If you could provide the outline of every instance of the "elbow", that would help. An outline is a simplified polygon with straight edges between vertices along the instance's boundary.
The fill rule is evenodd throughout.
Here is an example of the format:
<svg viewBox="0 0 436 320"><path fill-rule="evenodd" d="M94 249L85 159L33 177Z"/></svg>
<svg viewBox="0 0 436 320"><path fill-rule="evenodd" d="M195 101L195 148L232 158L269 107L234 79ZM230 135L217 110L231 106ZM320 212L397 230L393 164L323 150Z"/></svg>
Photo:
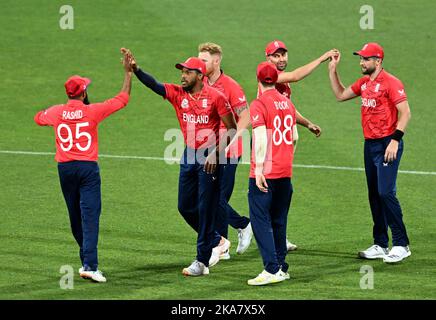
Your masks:
<svg viewBox="0 0 436 320"><path fill-rule="evenodd" d="M337 94L336 99L337 102L342 102L346 100L341 96L338 96Z"/></svg>
<svg viewBox="0 0 436 320"><path fill-rule="evenodd" d="M39 120L39 113L40 115L39 111L34 117L33 119L36 124L40 126L41 126L41 124Z"/></svg>

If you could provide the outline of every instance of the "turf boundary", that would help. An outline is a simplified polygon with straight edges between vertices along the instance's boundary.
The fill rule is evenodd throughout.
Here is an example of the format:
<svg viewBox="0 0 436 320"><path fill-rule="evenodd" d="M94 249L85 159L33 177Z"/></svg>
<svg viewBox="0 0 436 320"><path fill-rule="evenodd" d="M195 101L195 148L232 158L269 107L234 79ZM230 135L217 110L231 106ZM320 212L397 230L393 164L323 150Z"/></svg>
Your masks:
<svg viewBox="0 0 436 320"><path fill-rule="evenodd" d="M102 158L128 159L137 160L151 160L158 161L177 162L180 160L177 158L166 158L160 157L142 156L120 155L116 155L100 154L99 157ZM293 166L296 168L321 169L332 170L359 171L364 171L364 168L354 167L331 166L323 165L316 165L294 164ZM53 156L56 154L52 152L40 152L12 150L0 150L0 154L24 155L35 156ZM436 172L428 171L419 171L399 170L399 173L403 174L424 175L436 175ZM248 165L248 162L241 162L241 164Z"/></svg>

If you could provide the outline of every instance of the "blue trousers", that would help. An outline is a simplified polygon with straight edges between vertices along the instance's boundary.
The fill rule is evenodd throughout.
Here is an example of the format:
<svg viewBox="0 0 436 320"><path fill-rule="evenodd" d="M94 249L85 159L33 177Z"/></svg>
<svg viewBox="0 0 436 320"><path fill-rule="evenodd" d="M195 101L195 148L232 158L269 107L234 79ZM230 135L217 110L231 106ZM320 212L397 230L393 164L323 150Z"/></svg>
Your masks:
<svg viewBox="0 0 436 320"><path fill-rule="evenodd" d="M185 220L197 233L197 260L208 266L213 247L219 244L221 237L215 230L215 222L216 212L219 201L219 165L217 171L213 174L207 174L204 170L203 162L199 162L195 154L196 150L186 148L182 157L180 165L178 201L178 210Z"/></svg>
<svg viewBox="0 0 436 320"><path fill-rule="evenodd" d="M398 200L396 196L396 183L399 166L403 151L403 140L400 141L396 160L390 163L384 163L384 155L386 148L391 140L390 136L385 138L370 140L365 140L364 149L364 154L365 168L368 190L369 201L374 224L373 229L373 233L374 243L384 248L389 247L388 225L392 232L392 241L394 246L407 246L409 241L403 219L402 211Z"/></svg>
<svg viewBox="0 0 436 320"><path fill-rule="evenodd" d="M101 182L98 163L89 161L74 161L58 164L58 170L62 192L68 209L72 233L80 249L79 254L84 269L95 271L98 269L98 262L97 249L99 230L99 220L101 212Z"/></svg>
<svg viewBox="0 0 436 320"><path fill-rule="evenodd" d="M286 244L286 238L287 218L292 196L293 190L290 178L271 179L267 179L268 189L267 194L261 191L257 188L255 178L249 178L249 191L248 196L250 216L251 223L254 235L263 260L264 268L267 272L274 274L281 268L285 273L290 266L284 261L287 253Z"/></svg>
<svg viewBox="0 0 436 320"><path fill-rule="evenodd" d="M220 189L219 202L219 206L217 211L216 224L216 231L225 238L228 238L228 227L229 223L234 229L242 229L246 228L250 221L248 217L241 216L233 209L229 203L234 188L236 171L239 159L234 158L232 159L227 159L228 163L220 165L219 178Z"/></svg>

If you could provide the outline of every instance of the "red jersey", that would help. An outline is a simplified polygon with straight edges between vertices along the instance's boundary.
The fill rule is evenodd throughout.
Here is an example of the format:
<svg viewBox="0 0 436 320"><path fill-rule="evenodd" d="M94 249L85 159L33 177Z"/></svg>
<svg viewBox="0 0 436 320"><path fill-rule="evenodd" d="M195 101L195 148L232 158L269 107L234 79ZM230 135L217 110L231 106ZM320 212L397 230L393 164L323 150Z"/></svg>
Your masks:
<svg viewBox="0 0 436 320"><path fill-rule="evenodd" d="M193 96L184 90L182 86L178 85L165 83L166 96L165 97L173 106L176 112L181 129L183 133L185 142L187 146L194 149L207 148L218 143L219 137L219 132L221 117L231 113L229 104L225 96L217 90L209 86L204 85L201 91Z"/></svg>
<svg viewBox="0 0 436 320"><path fill-rule="evenodd" d="M397 104L407 100L407 97L402 82L398 79L383 69L373 81L368 75L357 80L351 87L351 88L356 95L361 96L362 103L361 110L361 119L363 131L365 139L376 139L388 136L395 132L398 120L398 111L396 107Z"/></svg>
<svg viewBox="0 0 436 320"><path fill-rule="evenodd" d="M120 92L117 96L102 103L98 103L86 105L80 100L69 100L66 104L53 106L36 114L34 120L39 126L53 126L56 139L56 151L55 160L58 162L66 162L78 160L87 161L98 161L98 137L97 128L99 123L111 114L121 109L126 106L129 100L129 95L124 92Z"/></svg>
<svg viewBox="0 0 436 320"><path fill-rule="evenodd" d="M291 97L291 90L290 83L276 83L275 86L276 90L284 96L290 99ZM258 98L260 95L261 90L260 89L260 85L258 85L258 89L257 96ZM285 71L278 71L279 74Z"/></svg>
<svg viewBox="0 0 436 320"><path fill-rule="evenodd" d="M239 84L232 78L221 71L221 74L214 84L211 86L224 94L227 99L229 103L236 122L238 122L239 118L236 110L247 105L245 94L243 90ZM238 142L231 145L227 154L227 157L235 157L237 158L241 156L243 151L242 144L242 137L238 137ZM222 129L227 129L222 121L220 127ZM208 85L208 81L206 77L204 77L204 83Z"/></svg>
<svg viewBox="0 0 436 320"><path fill-rule="evenodd" d="M265 178L269 179L288 178L292 176L293 148L293 128L296 124L296 109L292 102L275 89L266 91L258 98L251 103L250 108L250 114L253 129L260 126L266 126L268 143L263 172ZM253 138L250 172L250 177L255 179L255 141Z"/></svg>

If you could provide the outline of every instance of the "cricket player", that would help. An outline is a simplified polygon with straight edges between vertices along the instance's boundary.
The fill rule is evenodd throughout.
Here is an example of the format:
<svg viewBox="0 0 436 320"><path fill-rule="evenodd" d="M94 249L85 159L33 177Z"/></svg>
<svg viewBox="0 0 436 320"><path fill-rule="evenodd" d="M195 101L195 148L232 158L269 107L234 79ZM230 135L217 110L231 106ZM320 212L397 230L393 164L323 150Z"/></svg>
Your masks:
<svg viewBox="0 0 436 320"><path fill-rule="evenodd" d="M186 146L180 165L178 201L178 209L185 220L197 233L197 256L190 266L183 269L182 273L187 276L200 276L209 274L209 267L219 262L219 256L229 249L231 243L226 239L222 241L222 237L215 231L215 218L219 200L219 166L217 166L217 158L225 149L228 143L228 139L219 139L220 122L224 122L226 129L236 130L236 124L227 100L221 92L203 83L203 78L206 72L205 62L196 57L188 58L185 62L176 64L176 68L181 70L181 85L157 82L153 77L139 68L134 57L128 49L124 49L125 54L129 59L135 74L142 83L171 103L175 110L184 138ZM219 146L216 141L220 141Z"/></svg>
<svg viewBox="0 0 436 320"><path fill-rule="evenodd" d="M68 97L68 103L53 106L36 114L34 120L39 126L53 126L55 135L56 147L55 159L58 163L58 170L62 192L68 209L71 227L73 235L80 248L80 258L83 266L78 271L82 278L90 279L95 282L106 282L106 278L98 268L98 262L97 247L99 231L99 222L101 210L101 182L98 163L98 136L97 132L98 124L111 114L125 107L128 102L131 89L131 83L132 71L126 57L123 61L125 72L124 82L120 93L113 98L101 103L89 104L87 88L92 80L78 76L71 76L65 83L66 93Z"/></svg>
<svg viewBox="0 0 436 320"><path fill-rule="evenodd" d="M331 57L337 54L337 50L333 49L326 52L318 58L309 63L290 72L284 72L288 64L288 50L283 41L275 40L267 44L265 51L266 61L271 62L275 65L278 70L279 74L276 85L276 89L283 95L291 100L291 91L290 82L297 82L303 79L314 71L318 66ZM298 133L297 126L294 126L294 131L293 135L294 141L294 151L295 153L298 139ZM287 251L293 251L297 249L297 245L293 244L287 239ZM258 87L258 97L260 93L260 84Z"/></svg>
<svg viewBox="0 0 436 320"><path fill-rule="evenodd" d="M250 104L250 114L253 131L251 160L248 197L249 203L250 218L253 230L263 261L264 269L256 278L248 280L248 285L265 285L280 282L290 278L288 271L289 265L284 261L287 253L286 242L287 217L293 192L291 180L292 175L293 151L293 127L298 123L305 126L319 138L321 132L320 128L301 116L296 110L291 100L280 93L275 87L278 77L278 71L273 63L263 62L257 66L257 77L260 89L260 96Z"/></svg>
<svg viewBox="0 0 436 320"><path fill-rule="evenodd" d="M242 155L242 136L237 141L229 146L229 150L226 154L228 159L225 164L222 164L220 170L220 184L219 207L217 212L216 225L216 229L219 234L225 238L228 238L228 224L238 231L238 246L236 250L236 254L243 254L250 245L252 237L252 230L249 218L244 216L240 216L231 206L229 202L234 188L236 169ZM206 64L206 76L204 79L205 84L217 89L225 95L229 102L230 106L238 127L248 127L250 121L250 117L247 103L244 91L238 83L221 69L222 53L222 48L218 44L207 42L199 45L198 50L198 57ZM228 251L221 255L220 259L230 259L230 254ZM226 128L223 122L221 122L221 129Z"/></svg>
<svg viewBox="0 0 436 320"><path fill-rule="evenodd" d="M341 83L337 70L340 59L340 54L329 62L329 76L332 89L338 101L344 101L361 96L361 122L365 139L364 148L364 158L369 200L373 221L373 232L374 244L367 249L358 253L359 257L366 259L375 259L382 258L385 263L397 263L410 256L409 241L400 204L396 196L396 182L398 170L404 147L403 136L411 115L406 93L401 81L383 69L384 49L377 43L366 43L361 50L353 53L360 56L360 65L363 76L350 86L346 87ZM389 251L388 225L391 230L393 247Z"/></svg>

